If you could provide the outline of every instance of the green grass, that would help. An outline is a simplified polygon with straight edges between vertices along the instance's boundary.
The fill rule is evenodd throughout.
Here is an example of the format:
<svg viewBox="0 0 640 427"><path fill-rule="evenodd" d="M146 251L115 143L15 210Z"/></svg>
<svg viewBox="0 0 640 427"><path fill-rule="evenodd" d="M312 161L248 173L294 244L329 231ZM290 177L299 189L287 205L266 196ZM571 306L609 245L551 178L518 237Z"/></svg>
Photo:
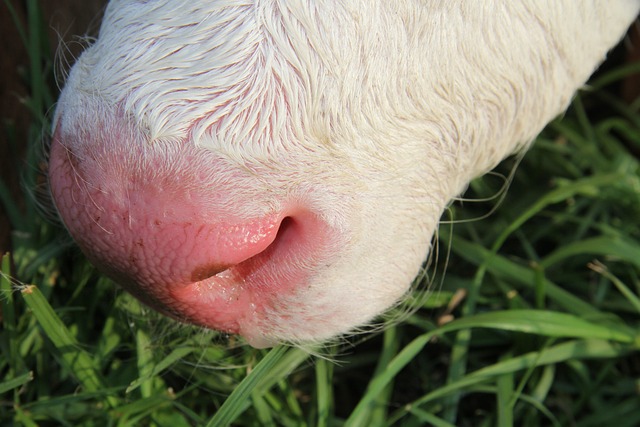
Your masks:
<svg viewBox="0 0 640 427"><path fill-rule="evenodd" d="M58 226L43 219L33 199L25 194L25 208L18 208L0 182L0 200L10 214L14 235L14 250L1 259L0 424L32 426L240 426L556 426L640 426L640 356L640 228L640 175L637 154L640 147L640 100L628 107L600 87L620 74L618 69L597 77L590 92L581 94L564 118L550 124L520 164L503 202L488 218L474 221L493 209L493 202L453 204L451 214L457 222L442 225L439 235L440 256L429 269L433 293L411 317L375 336L356 338L357 344L316 349L323 357L313 356L297 348L278 347L268 351L238 346L233 337L176 325L143 308L90 267ZM36 167L42 127L48 125L46 113L55 97L51 76L52 64L36 2L32 3L23 40L33 62L25 77L30 83L31 95L26 101L34 115L29 140L12 142L29 145L30 156L22 174L27 188L36 188L40 171ZM471 183L466 199L492 199L504 182L490 175ZM509 175L514 159L497 168L502 175ZM463 295L458 305L449 305L451 299ZM416 293L427 292L424 283Z"/></svg>

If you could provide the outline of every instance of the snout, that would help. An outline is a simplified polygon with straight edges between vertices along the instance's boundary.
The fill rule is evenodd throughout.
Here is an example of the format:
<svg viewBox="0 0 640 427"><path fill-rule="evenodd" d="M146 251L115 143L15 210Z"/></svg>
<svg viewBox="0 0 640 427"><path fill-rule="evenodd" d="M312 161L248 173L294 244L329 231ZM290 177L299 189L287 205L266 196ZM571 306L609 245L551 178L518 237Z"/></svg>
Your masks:
<svg viewBox="0 0 640 427"><path fill-rule="evenodd" d="M166 147L135 147L135 155L123 156L119 149L104 150L105 144L84 144L81 150L65 139L77 136L65 136L58 128L52 142L49 171L51 192L62 220L82 250L96 266L146 304L178 320L244 336L251 344L258 347L273 344L273 329L295 330L282 315L284 304L304 304L304 291L320 266L331 263L332 249L337 244L330 226L300 201L273 190L268 197L255 196L240 203L237 194L242 192L242 172L227 170L213 154L188 144Z"/></svg>

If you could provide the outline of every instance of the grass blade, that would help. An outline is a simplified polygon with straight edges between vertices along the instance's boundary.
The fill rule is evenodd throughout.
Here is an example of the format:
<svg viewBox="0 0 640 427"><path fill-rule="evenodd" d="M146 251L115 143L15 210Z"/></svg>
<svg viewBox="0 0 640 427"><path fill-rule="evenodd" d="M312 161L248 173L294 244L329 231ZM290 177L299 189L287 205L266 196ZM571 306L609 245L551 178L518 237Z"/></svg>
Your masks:
<svg viewBox="0 0 640 427"><path fill-rule="evenodd" d="M22 289L22 294L26 303L29 307L47 336L61 355L61 362L78 380L86 390L90 392L104 389L104 383L100 375L89 354L85 351L81 349L79 344L43 296L36 286L31 285ZM116 400L112 397L107 400L115 406Z"/></svg>
<svg viewBox="0 0 640 427"><path fill-rule="evenodd" d="M274 370L283 359L287 352L291 352L302 351L295 349L289 349L284 346L279 346L272 349L255 367L236 388L232 393L225 401L213 418L207 424L208 427L221 427L231 425L251 403L251 397L255 390L264 390L265 385L278 380L278 376L272 376Z"/></svg>

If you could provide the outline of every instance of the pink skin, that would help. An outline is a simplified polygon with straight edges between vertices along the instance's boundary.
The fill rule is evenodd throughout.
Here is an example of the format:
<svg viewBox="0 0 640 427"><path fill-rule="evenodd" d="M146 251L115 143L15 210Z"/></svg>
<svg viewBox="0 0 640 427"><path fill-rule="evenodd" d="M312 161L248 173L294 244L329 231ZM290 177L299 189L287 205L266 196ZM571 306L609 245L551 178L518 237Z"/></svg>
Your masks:
<svg viewBox="0 0 640 427"><path fill-rule="evenodd" d="M192 192L188 182L133 174L119 176L111 170L103 177L104 166L97 154L73 153L62 145L57 131L53 139L50 156L50 184L56 205L73 237L92 263L123 286L135 296L153 308L178 320L241 335L256 347L272 345L272 341L260 334L256 325L274 305L278 295L294 294L314 270L314 263L329 235L327 226L313 214L293 205L251 220L240 220L227 213L217 213L202 209L202 205L211 205L211 192L204 194L194 180ZM210 163L211 154L186 144L181 148L184 162L198 158Z"/></svg>

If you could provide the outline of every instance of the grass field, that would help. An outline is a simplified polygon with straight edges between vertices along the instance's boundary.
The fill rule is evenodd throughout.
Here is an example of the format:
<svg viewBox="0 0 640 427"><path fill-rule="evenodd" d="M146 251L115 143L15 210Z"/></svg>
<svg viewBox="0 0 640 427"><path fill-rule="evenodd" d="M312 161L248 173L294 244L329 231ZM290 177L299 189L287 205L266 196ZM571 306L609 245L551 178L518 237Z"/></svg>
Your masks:
<svg viewBox="0 0 640 427"><path fill-rule="evenodd" d="M640 425L640 225L640 168L640 101L623 103L609 92L623 76L640 72L639 64L602 71L591 83L591 89L580 94L564 118L551 123L519 165L503 201L500 190L518 161L509 159L492 174L473 182L463 201L454 203L443 219L438 238L438 255L428 267L425 283L417 284L412 303L422 305L410 317L378 334L313 349L315 356L297 348L281 347L257 351L226 335L177 325L144 308L91 267L73 245L63 229L43 213L29 193L22 209L0 183L0 201L11 217L14 241L12 253L2 256L0 352L0 425L5 426L349 426L630 426ZM42 187L40 161L42 138L56 94L51 71L54 67L35 14L31 26L24 29L24 43L33 62L27 73L32 93L26 101L34 115L28 141L8 140L14 144L28 144L29 158L22 173L27 190Z"/></svg>

